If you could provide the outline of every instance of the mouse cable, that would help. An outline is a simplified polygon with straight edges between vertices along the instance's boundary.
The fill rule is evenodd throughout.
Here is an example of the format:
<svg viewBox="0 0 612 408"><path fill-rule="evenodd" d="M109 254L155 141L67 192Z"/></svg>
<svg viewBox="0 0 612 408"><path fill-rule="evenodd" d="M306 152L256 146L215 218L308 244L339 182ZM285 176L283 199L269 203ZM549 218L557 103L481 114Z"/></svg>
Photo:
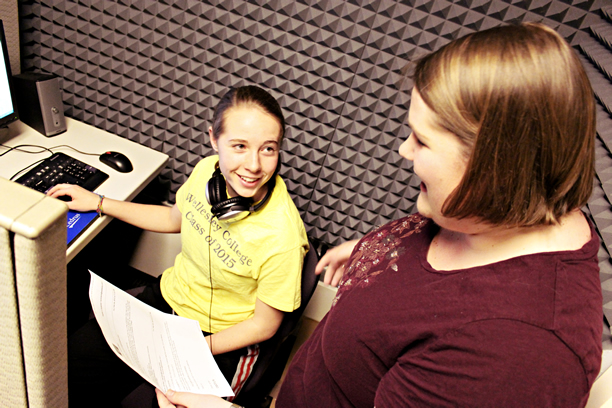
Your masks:
<svg viewBox="0 0 612 408"><path fill-rule="evenodd" d="M55 153L49 148L44 147L44 146L28 144L23 144L12 147L7 146L0 143L0 147L4 147L8 149L0 154L0 157L14 150L20 151L25 153L34 154L39 154L44 152L48 152L52 155ZM46 157L35 162L20 170L8 179L13 180L22 173L26 171L40 163L46 159ZM34 151L24 150L25 147L36 148L42 150Z"/></svg>
<svg viewBox="0 0 612 408"><path fill-rule="evenodd" d="M59 148L64 147L71 149L81 154L86 155L94 156L98 156L101 154L99 153L92 153L84 152L71 146L67 145L59 145L57 146L52 147L49 149L55 149Z"/></svg>
<svg viewBox="0 0 612 408"><path fill-rule="evenodd" d="M7 146L0 143L0 147L4 147L8 149L0 154L0 157L14 150L20 151L26 153L33 154L37 154L45 152L49 152L49 153L53 154L52 148L47 148L39 145L23 144L12 147ZM22 149L25 147L29 147L41 149L42 150L36 151L31 151Z"/></svg>
<svg viewBox="0 0 612 408"><path fill-rule="evenodd" d="M11 180L11 181L17 177L21 174L27 171L31 168L46 160L46 157L35 162L20 170L8 179Z"/></svg>
<svg viewBox="0 0 612 408"><path fill-rule="evenodd" d="M37 145L27 144L23 144L12 147L4 145L5 144L0 144L0 147L4 147L8 149L0 154L0 157L10 152L10 151L17 150L25 153L34 154L38 154L46 151L51 153L51 154L55 153L54 149L64 148L68 148L81 154L86 155L95 156L99 156L101 153L90 153L82 151L69 145L59 145L47 148L43 146ZM42 149L39 151L34 151L24 150L23 147L30 147Z"/></svg>

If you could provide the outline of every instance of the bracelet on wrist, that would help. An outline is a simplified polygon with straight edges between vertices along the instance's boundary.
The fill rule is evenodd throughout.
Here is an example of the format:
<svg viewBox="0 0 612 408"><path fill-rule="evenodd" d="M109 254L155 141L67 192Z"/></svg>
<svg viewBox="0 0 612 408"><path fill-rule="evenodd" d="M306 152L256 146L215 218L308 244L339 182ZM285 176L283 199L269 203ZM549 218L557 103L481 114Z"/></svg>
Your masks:
<svg viewBox="0 0 612 408"><path fill-rule="evenodd" d="M99 217L101 217L103 214L103 201L105 197L104 195L99 194L95 193L99 196L99 200L98 205L96 211Z"/></svg>

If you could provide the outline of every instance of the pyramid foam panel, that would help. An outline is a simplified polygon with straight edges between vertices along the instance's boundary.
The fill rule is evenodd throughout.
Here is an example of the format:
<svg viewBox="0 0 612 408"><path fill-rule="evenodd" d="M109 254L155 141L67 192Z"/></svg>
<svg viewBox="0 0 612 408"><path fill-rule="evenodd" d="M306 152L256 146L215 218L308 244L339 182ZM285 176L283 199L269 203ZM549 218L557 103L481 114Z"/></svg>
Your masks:
<svg viewBox="0 0 612 408"><path fill-rule="evenodd" d="M590 40L592 25L606 37L605 1L511 0L402 0L254 0L167 0L113 1L25 0L19 2L22 39L22 69L54 73L61 78L66 115L168 154L171 160L160 176L170 202L197 162L212 152L207 136L214 106L229 87L256 84L270 91L283 107L288 125L284 147L282 173L311 237L332 245L358 237L377 225L414 212L419 183L409 164L396 151L410 133L406 123L410 84L402 79L401 71L407 63L461 35L510 22L541 21L557 30L575 46ZM610 185L606 172L602 185Z"/></svg>

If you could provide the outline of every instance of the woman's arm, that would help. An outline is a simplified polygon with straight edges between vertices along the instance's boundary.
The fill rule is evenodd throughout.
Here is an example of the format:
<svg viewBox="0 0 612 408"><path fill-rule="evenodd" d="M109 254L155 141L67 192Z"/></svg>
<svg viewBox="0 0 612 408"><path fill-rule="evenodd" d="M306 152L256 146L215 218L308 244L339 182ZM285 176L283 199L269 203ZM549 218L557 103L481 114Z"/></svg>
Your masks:
<svg viewBox="0 0 612 408"><path fill-rule="evenodd" d="M213 355L220 354L231 351L262 342L272 337L278 329L284 316L284 312L274 308L257 299L255 306L254 316L233 326L206 337L208 344L211 349Z"/></svg>
<svg viewBox="0 0 612 408"><path fill-rule="evenodd" d="M175 233L180 232L181 226L181 214L176 204L172 207L157 205L148 205L116 200L104 197L102 204L102 211L103 213L143 229L158 232ZM71 201L67 202L68 207L72 210L81 211L93 211L97 210L100 203L100 196L78 186L65 184L60 184L50 189L47 194L52 197L67 196L71 197Z"/></svg>

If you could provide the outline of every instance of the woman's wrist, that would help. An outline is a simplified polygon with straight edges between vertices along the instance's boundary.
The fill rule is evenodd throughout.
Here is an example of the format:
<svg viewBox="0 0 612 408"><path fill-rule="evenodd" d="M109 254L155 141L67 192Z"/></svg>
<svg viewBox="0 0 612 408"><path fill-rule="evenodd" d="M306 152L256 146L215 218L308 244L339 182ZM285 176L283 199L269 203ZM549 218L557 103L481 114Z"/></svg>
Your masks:
<svg viewBox="0 0 612 408"><path fill-rule="evenodd" d="M98 195L99 199L96 211L99 217L101 217L103 214L103 203L105 196L100 194L95 193Z"/></svg>

